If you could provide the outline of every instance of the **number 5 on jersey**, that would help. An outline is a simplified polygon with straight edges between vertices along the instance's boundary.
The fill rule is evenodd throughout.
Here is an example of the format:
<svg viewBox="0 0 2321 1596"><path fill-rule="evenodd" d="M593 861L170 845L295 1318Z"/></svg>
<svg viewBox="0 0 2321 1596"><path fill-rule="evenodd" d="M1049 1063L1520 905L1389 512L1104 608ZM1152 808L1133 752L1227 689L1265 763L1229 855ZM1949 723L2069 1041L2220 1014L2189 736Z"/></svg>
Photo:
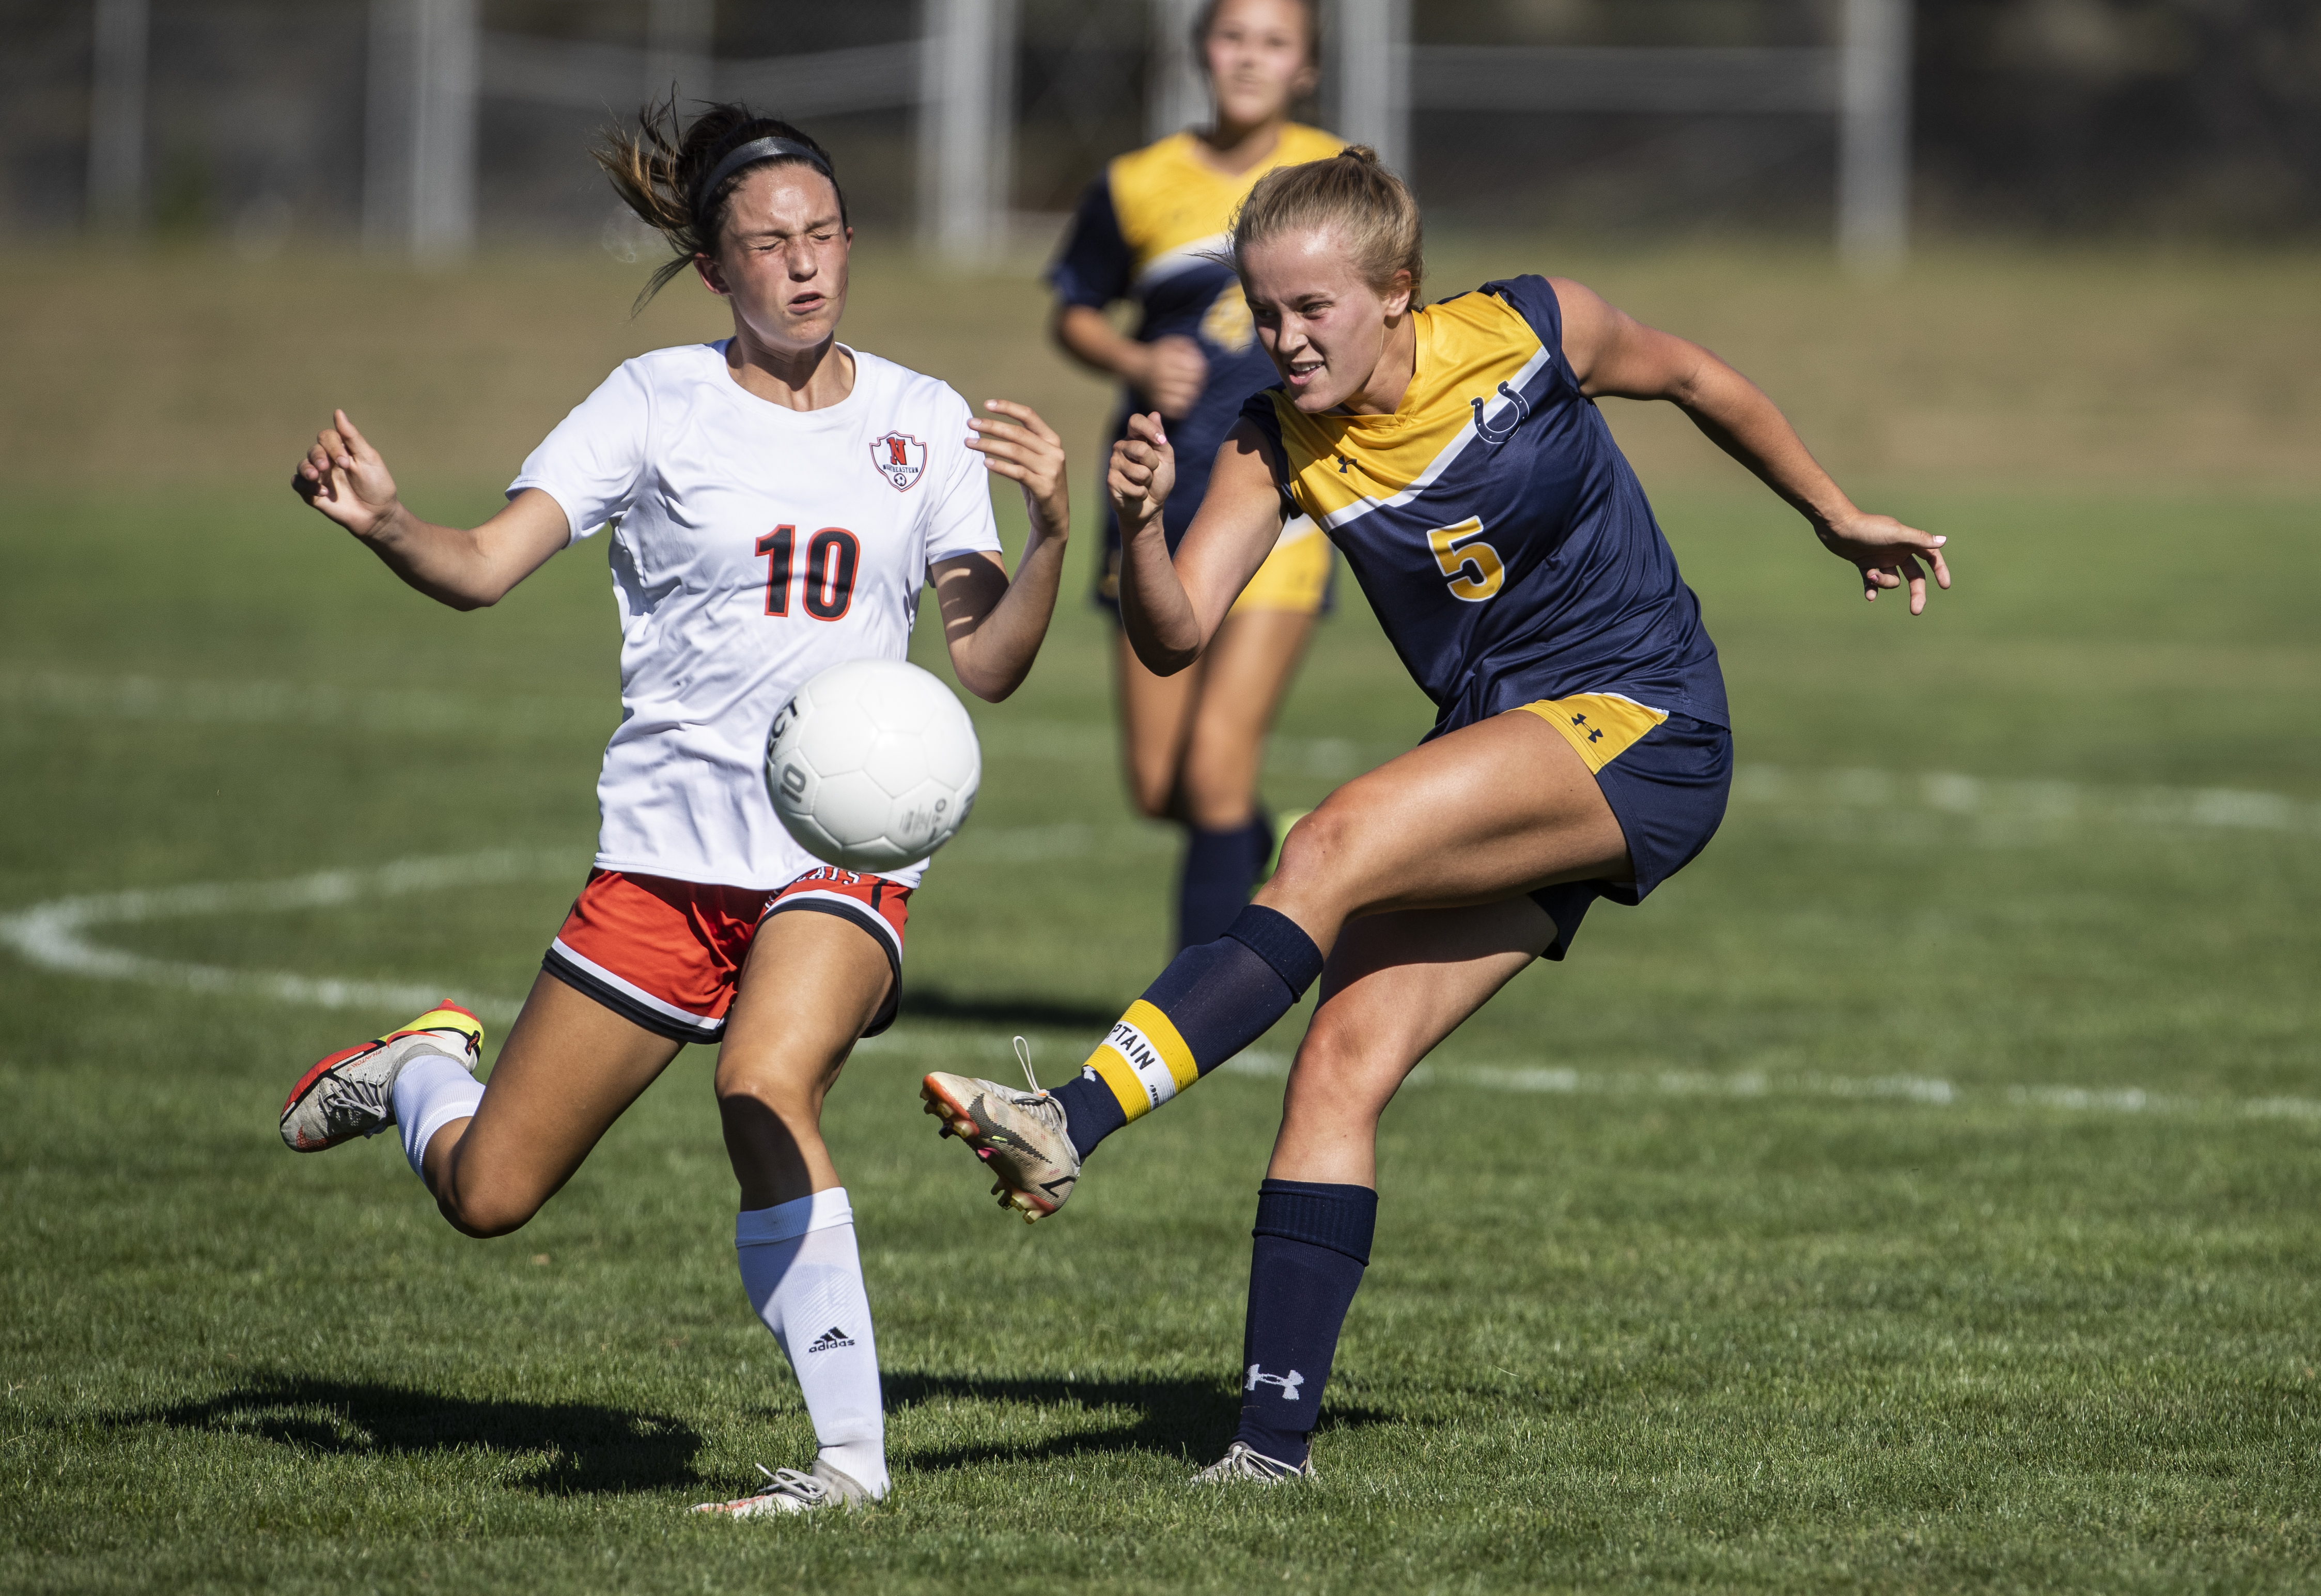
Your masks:
<svg viewBox="0 0 2321 1596"><path fill-rule="evenodd" d="M806 545L802 582L802 603L806 613L818 620L833 622L848 613L860 554L860 541L845 528L825 528L815 532ZM755 553L769 560L764 613L772 617L787 616L796 527L783 524L756 540Z"/></svg>
<svg viewBox="0 0 2321 1596"><path fill-rule="evenodd" d="M1504 566L1495 549L1482 539L1484 528L1478 516L1453 526L1427 531L1431 550L1452 595L1462 602L1478 603L1488 600L1501 590L1505 577Z"/></svg>

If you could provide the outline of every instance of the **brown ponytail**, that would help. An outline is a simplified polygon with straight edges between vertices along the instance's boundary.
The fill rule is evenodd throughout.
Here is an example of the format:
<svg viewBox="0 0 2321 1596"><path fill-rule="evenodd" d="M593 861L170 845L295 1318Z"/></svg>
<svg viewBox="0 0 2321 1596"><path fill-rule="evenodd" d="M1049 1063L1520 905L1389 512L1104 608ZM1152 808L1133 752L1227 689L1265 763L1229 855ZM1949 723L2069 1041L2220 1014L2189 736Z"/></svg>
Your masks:
<svg viewBox="0 0 2321 1596"><path fill-rule="evenodd" d="M785 121L757 115L739 102L711 104L680 131L674 93L668 101L642 107L636 129L608 128L589 152L623 202L669 242L673 257L656 269L633 307L633 315L698 256L715 256L721 240L728 201L747 173L767 165L812 165L830 177L845 222L847 205L827 151L815 140ZM752 141L768 138L784 140L799 150L749 160L717 177L713 192L701 191L730 154Z"/></svg>
<svg viewBox="0 0 2321 1596"><path fill-rule="evenodd" d="M1395 287L1397 273L1407 273L1414 305L1424 277L1422 223L1418 206L1405 184L1381 163L1374 149L1352 144L1329 159L1278 168L1258 181L1233 218L1230 249L1237 270L1252 246L1287 233L1324 231L1334 232L1365 282L1382 295Z"/></svg>

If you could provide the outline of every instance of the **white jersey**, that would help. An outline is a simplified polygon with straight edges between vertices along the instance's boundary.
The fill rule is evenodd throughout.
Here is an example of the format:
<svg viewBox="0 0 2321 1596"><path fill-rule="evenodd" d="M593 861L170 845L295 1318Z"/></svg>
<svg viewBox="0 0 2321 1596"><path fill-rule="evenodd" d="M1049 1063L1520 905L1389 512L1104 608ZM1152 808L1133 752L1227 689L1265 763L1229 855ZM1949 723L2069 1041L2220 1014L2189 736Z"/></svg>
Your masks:
<svg viewBox="0 0 2321 1596"><path fill-rule="evenodd" d="M752 395L728 374L724 341L661 349L626 361L538 446L507 492L542 489L567 512L574 542L612 526L610 559L621 629L622 721L607 748L599 784L598 867L754 890L780 888L819 864L791 838L774 812L762 774L772 718L809 677L842 660L904 657L931 564L999 548L983 460L966 447L969 408L946 384L852 349L854 385L842 403L798 413ZM925 861L887 875L915 886Z"/></svg>

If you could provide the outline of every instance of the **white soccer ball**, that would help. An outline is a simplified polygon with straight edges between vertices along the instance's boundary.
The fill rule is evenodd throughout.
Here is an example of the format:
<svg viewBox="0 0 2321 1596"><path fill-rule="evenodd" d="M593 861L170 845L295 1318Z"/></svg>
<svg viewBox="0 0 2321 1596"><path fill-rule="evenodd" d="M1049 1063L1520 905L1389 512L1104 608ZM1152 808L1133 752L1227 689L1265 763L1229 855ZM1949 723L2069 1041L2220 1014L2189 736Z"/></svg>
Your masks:
<svg viewBox="0 0 2321 1596"><path fill-rule="evenodd" d="M889 871L922 859L950 839L968 819L979 784L980 754L972 722L961 703L938 678L915 666L899 660L860 659L832 667L813 676L775 718L768 747L767 780L774 808L792 837L813 856L831 865L860 872Z"/></svg>

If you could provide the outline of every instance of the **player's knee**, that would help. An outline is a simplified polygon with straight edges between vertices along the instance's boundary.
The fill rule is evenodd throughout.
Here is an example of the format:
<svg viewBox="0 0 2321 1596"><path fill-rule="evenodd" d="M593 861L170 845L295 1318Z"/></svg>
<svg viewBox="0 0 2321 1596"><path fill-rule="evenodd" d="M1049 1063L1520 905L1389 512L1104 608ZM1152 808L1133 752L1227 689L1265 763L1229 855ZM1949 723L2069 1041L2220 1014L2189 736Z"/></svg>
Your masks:
<svg viewBox="0 0 2321 1596"><path fill-rule="evenodd" d="M718 1084L717 1096L721 1119L728 1128L760 1125L771 1121L786 1126L811 1125L817 1120L821 1101L836 1072L835 1067L818 1082L787 1076Z"/></svg>
<svg viewBox="0 0 2321 1596"><path fill-rule="evenodd" d="M523 1228L539 1210L542 1199L532 1194L487 1182L476 1186L455 1183L438 1196L439 1208L446 1220L458 1231L472 1238L486 1239L505 1236Z"/></svg>
<svg viewBox="0 0 2321 1596"><path fill-rule="evenodd" d="M1142 819L1167 820L1177 818L1179 794L1178 771L1172 766L1154 770L1133 766L1126 774L1131 805Z"/></svg>
<svg viewBox="0 0 2321 1596"><path fill-rule="evenodd" d="M1356 1023L1334 1020L1324 1008L1301 1044L1293 1065L1287 1096L1288 1111L1306 1119L1318 1111L1337 1118L1374 1118L1384 1102L1375 1084L1400 1078L1390 1043Z"/></svg>
<svg viewBox="0 0 2321 1596"><path fill-rule="evenodd" d="M1347 858L1354 833L1346 808L1327 801L1322 807L1300 819L1283 839L1274 880L1288 891L1317 886L1328 882Z"/></svg>
<svg viewBox="0 0 2321 1596"><path fill-rule="evenodd" d="M1252 772L1248 761L1218 752L1205 754L1197 747L1188 753L1182 784L1185 806L1195 824L1209 829L1224 830L1246 823L1253 808Z"/></svg>

